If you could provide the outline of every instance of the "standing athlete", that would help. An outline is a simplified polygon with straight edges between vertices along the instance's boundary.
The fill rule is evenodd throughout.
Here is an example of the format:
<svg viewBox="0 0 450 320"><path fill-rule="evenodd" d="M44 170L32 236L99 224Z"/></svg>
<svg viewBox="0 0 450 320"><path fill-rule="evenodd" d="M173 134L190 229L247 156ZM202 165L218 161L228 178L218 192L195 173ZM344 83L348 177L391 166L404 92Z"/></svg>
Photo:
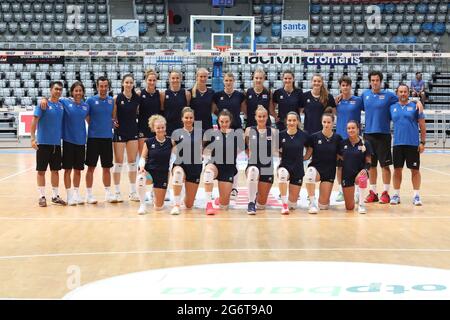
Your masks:
<svg viewBox="0 0 450 320"><path fill-rule="evenodd" d="M273 94L273 101L274 107L277 111L277 115L276 124L277 128L281 131L286 129L286 117L289 112L295 112L300 114L302 99L303 94L301 89L295 87L295 82L294 75L292 71L287 70L282 73L283 87L276 90Z"/></svg>
<svg viewBox="0 0 450 320"><path fill-rule="evenodd" d="M415 102L409 102L408 97L409 90L408 86L403 84L398 87L397 92L400 101L390 106L390 111L394 127L393 148L394 170L393 184L394 190L394 194L390 202L392 204L400 204L400 198L399 193L402 180L402 172L405 161L407 166L411 171L412 182L414 193L413 200L413 204L417 206L422 205L419 192L421 182L420 165L420 153L423 153L425 146L426 134L425 117L422 111L418 110ZM419 139L419 127L420 129L420 142Z"/></svg>
<svg viewBox="0 0 450 320"><path fill-rule="evenodd" d="M50 84L50 98L48 102L48 109L42 110L40 106L36 106L34 110L34 115L31 126L31 145L36 151L36 160L37 182L39 194L39 207L46 207L47 205L45 194L45 172L50 165L51 174L52 196L52 202L61 205L66 205L66 202L60 198L58 189L59 185L59 170L61 170L61 164L62 160L61 151L62 128L64 111L63 106L59 101L62 92L63 86L62 82L53 80ZM37 127L37 141L35 135Z"/></svg>
<svg viewBox="0 0 450 320"><path fill-rule="evenodd" d="M86 175L87 199L88 203L93 204L97 203L92 190L94 173L99 157L101 161L103 186L105 190L105 200L108 202L117 202L115 196L111 191L111 169L113 166L113 150L112 145L113 129L113 112L114 102L113 97L108 95L109 87L109 80L105 77L101 76L96 81L97 95L88 98L86 102L89 106L89 120L88 135L86 153L86 159L85 163L88 167Z"/></svg>

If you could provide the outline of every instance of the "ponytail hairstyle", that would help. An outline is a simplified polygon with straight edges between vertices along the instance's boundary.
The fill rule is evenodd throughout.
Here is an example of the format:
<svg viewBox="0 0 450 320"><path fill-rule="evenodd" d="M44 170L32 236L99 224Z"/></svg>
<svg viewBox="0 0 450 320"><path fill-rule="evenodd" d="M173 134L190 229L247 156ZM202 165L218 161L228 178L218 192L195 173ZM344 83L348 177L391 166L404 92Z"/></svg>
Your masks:
<svg viewBox="0 0 450 320"><path fill-rule="evenodd" d="M254 71L252 79L254 79L255 75L258 73L262 74L265 82L266 78L267 80L267 76L266 73L263 68L258 68ZM268 89L264 86L264 82L263 85L263 91L264 89L268 91ZM254 87L254 84L253 85Z"/></svg>
<svg viewBox="0 0 450 320"><path fill-rule="evenodd" d="M135 80L132 74L130 73L126 74L125 74L122 79L121 84L121 91L123 94L124 90L124 82L127 78L131 78L133 81L134 82ZM135 96L136 94L135 90L135 86L133 84L132 92L132 96Z"/></svg>
<svg viewBox="0 0 450 320"><path fill-rule="evenodd" d="M81 88L83 92L83 99L85 95L85 87L81 81L77 81L73 82L73 83L70 88L70 94L73 98L73 92L77 86L81 87Z"/></svg>
<svg viewBox="0 0 450 320"><path fill-rule="evenodd" d="M297 127L299 128L297 129L301 129L301 119L298 113L294 111L289 111L291 112L288 112L285 119L285 124L287 128L287 120L288 116L293 115L297 118L298 123Z"/></svg>
<svg viewBox="0 0 450 320"><path fill-rule="evenodd" d="M185 113L189 113L189 112L193 114L195 119L195 114L193 109L189 107L188 108L187 106L183 108L181 112L181 119L183 118Z"/></svg>
<svg viewBox="0 0 450 320"><path fill-rule="evenodd" d="M329 94L328 90L325 86L324 79L322 75L317 73L315 74L314 74L312 79L313 81L314 77L319 77L322 81L322 85L320 89L320 95L319 100L322 105L326 108L328 104L328 98Z"/></svg>
<svg viewBox="0 0 450 320"><path fill-rule="evenodd" d="M204 73L209 74L209 71L205 68L198 68L196 74L196 81L193 87L192 88L192 98L196 98L196 93L198 85L197 77L198 77L200 73Z"/></svg>
<svg viewBox="0 0 450 320"><path fill-rule="evenodd" d="M156 122L160 122L164 123L165 126L167 123L166 119L163 116L156 114L150 117L148 121L148 126L152 132L156 132L155 131L154 127Z"/></svg>
<svg viewBox="0 0 450 320"><path fill-rule="evenodd" d="M361 128L361 124L359 123L355 120L350 120L347 122L347 126L350 123L354 123L356 126L360 134ZM365 152L366 150L365 145L365 141L363 135L359 135L360 140L362 144L362 152Z"/></svg>
<svg viewBox="0 0 450 320"><path fill-rule="evenodd" d="M290 74L292 76L293 80L293 90L295 90L296 89L295 84L295 77L294 73L290 70L284 70L281 77L282 77L283 80L285 74ZM284 84L283 87L284 89Z"/></svg>
<svg viewBox="0 0 450 320"><path fill-rule="evenodd" d="M332 120L333 123L335 121L335 117L333 113L331 112L331 108L329 107L327 108L326 109L322 116L322 120L325 117L330 117Z"/></svg>
<svg viewBox="0 0 450 320"><path fill-rule="evenodd" d="M223 109L223 110L219 112L217 119L218 120L221 116L224 116L229 118L230 122L230 128L232 125L234 120L233 117L232 113L227 109ZM217 121L218 126L219 124L219 122Z"/></svg>
<svg viewBox="0 0 450 320"><path fill-rule="evenodd" d="M151 68L147 69L146 68L145 75L145 80L147 80L147 79L150 75L154 75L156 78L157 80L158 76L157 73Z"/></svg>

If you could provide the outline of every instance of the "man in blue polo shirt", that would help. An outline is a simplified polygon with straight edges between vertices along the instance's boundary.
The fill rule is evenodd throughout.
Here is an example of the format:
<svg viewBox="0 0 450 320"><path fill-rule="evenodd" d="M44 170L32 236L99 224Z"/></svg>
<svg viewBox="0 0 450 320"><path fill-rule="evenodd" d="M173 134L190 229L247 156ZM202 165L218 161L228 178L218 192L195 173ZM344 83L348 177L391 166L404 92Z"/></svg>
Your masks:
<svg viewBox="0 0 450 320"><path fill-rule="evenodd" d="M378 71L370 71L369 78L371 88L364 91L362 95L365 113L365 123L364 138L370 143L373 153L371 159L371 166L369 174L370 186L370 191L365 202L379 202L385 204L390 202L389 190L391 178L391 172L389 167L392 163L390 122L390 106L398 101L397 96L391 91L381 89L383 77L382 73ZM379 199L376 191L377 173L377 165L378 161L382 170L382 178L384 186L384 191Z"/></svg>
<svg viewBox="0 0 450 320"><path fill-rule="evenodd" d="M65 201L60 198L58 189L59 185L59 172L62 162L61 149L62 127L64 110L62 105L59 101L62 92L63 86L62 82L53 80L50 84L50 97L47 110L43 110L37 105L34 110L34 115L31 126L31 146L36 150L36 160L37 180L39 195L39 207L47 207L45 195L45 173L49 165L51 172L52 196L52 202L59 205L66 205ZM37 140L36 137L36 128L37 130Z"/></svg>
<svg viewBox="0 0 450 320"><path fill-rule="evenodd" d="M420 97L420 98L423 103L426 99L425 88L425 83L422 79L422 74L419 72L416 73L416 78L411 81L411 95L414 97Z"/></svg>
<svg viewBox="0 0 450 320"><path fill-rule="evenodd" d="M411 171L412 181L414 193L413 204L417 206L422 205L419 192L421 182L420 167L420 154L424 151L426 135L425 116L420 110L417 110L415 102L410 102L408 97L409 89L408 85L403 84L398 87L397 92L400 101L390 106L390 112L394 126L393 149L394 174L393 178L394 194L390 202L392 204L399 204L400 200L399 191L402 179L402 172L405 161L407 166ZM420 143L419 140L419 126L420 128Z"/></svg>
<svg viewBox="0 0 450 320"><path fill-rule="evenodd" d="M88 168L86 175L87 197L87 202L93 204L97 203L92 191L94 170L95 170L99 156L101 161L101 165L103 169L103 182L105 190L105 200L108 202L116 202L115 196L111 192L110 188L111 184L111 175L110 170L113 166L113 152L112 148L113 126L112 115L114 103L113 97L108 95L109 87L109 80L102 76L97 79L96 83L98 94L92 97L88 98L86 102L89 106L89 122L86 157L86 164Z"/></svg>

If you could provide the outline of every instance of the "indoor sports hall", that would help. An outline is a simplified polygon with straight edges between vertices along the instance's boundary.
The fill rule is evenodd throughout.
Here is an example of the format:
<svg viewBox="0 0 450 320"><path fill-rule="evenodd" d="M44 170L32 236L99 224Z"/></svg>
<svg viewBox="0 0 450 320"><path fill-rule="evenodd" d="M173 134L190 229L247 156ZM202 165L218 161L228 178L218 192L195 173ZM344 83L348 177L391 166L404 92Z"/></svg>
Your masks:
<svg viewBox="0 0 450 320"><path fill-rule="evenodd" d="M450 299L450 69L450 1L254 0L247 1L167 0L101 0L16 1L4 0L0 9L0 299L176 299L180 300L263 299ZM381 89L394 95L407 85L409 97L405 102L424 106L413 111L424 115L425 132L420 131L421 205L413 205L416 189L411 182L411 171L405 165L399 191L400 203L358 202L366 211L347 210L339 194L338 179L334 181L328 207L311 215L311 200L303 183L296 205L285 214L280 213L285 203L278 188L279 178L275 171L264 209L250 212L246 170L249 159L244 150L236 155L237 190L232 192L228 209L218 205L219 189L215 180L211 197L206 189L202 172L192 209L181 204L179 214L171 214L175 199L171 175L161 211L154 208L154 194L146 187L146 211L142 215L139 199L130 200L133 189L128 178L132 170L140 172L140 157L125 156L123 170L117 170L116 148L111 166L111 190L118 173L122 179L115 191L122 193L122 202L105 200L104 174L99 160L93 175L92 197L97 203L89 203L85 177L88 170L83 161L78 203L67 205L64 169L59 170L59 191L52 190L51 170L45 170L45 189L37 188L37 152L33 147L31 129L37 120L37 140L43 127L54 128L41 122L44 113L52 111L55 81L61 81L61 98L70 98L75 81L83 83L83 101L99 94L98 78L107 78L107 96L111 103L122 92L128 74L132 74L132 85L141 97L146 94L147 72L151 68L156 76L155 88L168 100L173 71L179 74L180 90L197 88L200 68L207 70L206 87L216 92L223 91L226 74L233 74L232 89L252 99L247 90L255 86L254 74L263 69L262 86L271 98L276 89L283 88L285 70L292 75L294 87L305 93L314 90L314 78L319 74L327 91L337 101L334 112L339 120L340 78L350 77L352 96L362 97L371 90L371 73L380 71ZM380 196L384 186L382 170L378 165L377 191ZM367 112L361 111L361 136L368 127ZM112 112L110 134L121 128ZM213 200L215 214L205 214L209 196ZM387 122L395 144L396 122ZM210 125L218 129L217 112L212 112ZM298 155L298 161L306 170L311 162ZM84 118L78 132L89 130L94 125L91 121L84 127ZM392 201L395 192L393 177L388 185ZM47 207L41 207L40 192L45 192ZM276 155L272 162L276 171L282 158ZM62 202L54 203L51 192L57 192ZM43 111L41 105L43 98L49 101L48 109ZM241 110L242 124L248 123L247 113ZM299 117L304 130L305 116L303 112ZM319 198L319 186L317 182L314 197ZM273 129L278 120L271 113ZM180 197L189 193L186 184Z"/></svg>

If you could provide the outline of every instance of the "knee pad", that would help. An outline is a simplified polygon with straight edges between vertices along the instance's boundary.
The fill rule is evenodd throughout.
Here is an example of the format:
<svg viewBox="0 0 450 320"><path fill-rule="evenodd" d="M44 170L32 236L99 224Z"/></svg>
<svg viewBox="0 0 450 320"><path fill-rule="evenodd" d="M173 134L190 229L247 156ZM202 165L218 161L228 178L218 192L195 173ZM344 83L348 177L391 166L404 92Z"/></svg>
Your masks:
<svg viewBox="0 0 450 320"><path fill-rule="evenodd" d="M359 176L358 180L357 180L359 188L363 189L367 188L367 180L368 180L366 176Z"/></svg>
<svg viewBox="0 0 450 320"><path fill-rule="evenodd" d="M144 174L140 174L137 176L136 183L138 187L145 187L146 183L146 175Z"/></svg>
<svg viewBox="0 0 450 320"><path fill-rule="evenodd" d="M136 162L132 162L134 163L128 163L128 172L136 172L137 170L137 166Z"/></svg>
<svg viewBox="0 0 450 320"><path fill-rule="evenodd" d="M325 205L318 203L318 206L320 210L327 210L329 209L329 205L327 204Z"/></svg>
<svg viewBox="0 0 450 320"><path fill-rule="evenodd" d="M253 167L249 167L247 171L247 180L251 182L254 182L259 180L259 169L257 167L251 166Z"/></svg>
<svg viewBox="0 0 450 320"><path fill-rule="evenodd" d="M177 167L173 170L172 183L173 185L180 186L183 184L184 178L184 172L181 168Z"/></svg>
<svg viewBox="0 0 450 320"><path fill-rule="evenodd" d="M307 184L315 184L316 182L317 173L318 173L316 168L312 167L308 167L305 174L304 178L304 182Z"/></svg>
<svg viewBox="0 0 450 320"><path fill-rule="evenodd" d="M210 170L205 170L203 180L204 178L204 183L207 184L212 184L214 181L214 172Z"/></svg>
<svg viewBox="0 0 450 320"><path fill-rule="evenodd" d="M114 174L115 173L120 173L122 172L123 164L121 163L115 163L112 170Z"/></svg>
<svg viewBox="0 0 450 320"><path fill-rule="evenodd" d="M278 171L278 176L279 182L283 183L287 183L289 180L289 172L284 168L279 168Z"/></svg>

